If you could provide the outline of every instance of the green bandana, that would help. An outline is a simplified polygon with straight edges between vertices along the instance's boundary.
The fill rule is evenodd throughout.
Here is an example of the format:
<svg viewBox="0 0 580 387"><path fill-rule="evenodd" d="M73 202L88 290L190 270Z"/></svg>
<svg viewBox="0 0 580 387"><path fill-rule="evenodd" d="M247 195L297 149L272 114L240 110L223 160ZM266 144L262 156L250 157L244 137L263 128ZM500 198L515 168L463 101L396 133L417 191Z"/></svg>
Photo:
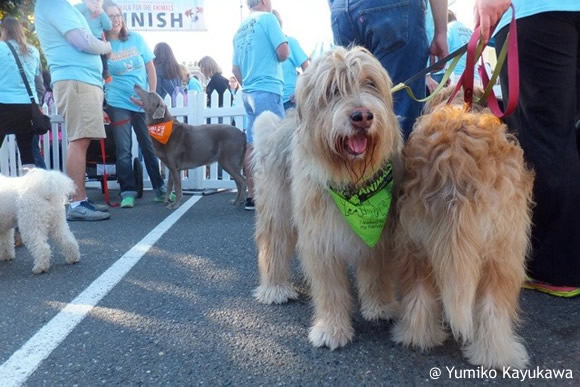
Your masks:
<svg viewBox="0 0 580 387"><path fill-rule="evenodd" d="M365 185L356 192L343 190L339 191L329 187L328 189L338 208L345 218L347 222L355 232L369 247L373 247L378 241L384 227L389 209L391 204L393 184L392 171L392 166L389 162L385 167L378 171Z"/></svg>

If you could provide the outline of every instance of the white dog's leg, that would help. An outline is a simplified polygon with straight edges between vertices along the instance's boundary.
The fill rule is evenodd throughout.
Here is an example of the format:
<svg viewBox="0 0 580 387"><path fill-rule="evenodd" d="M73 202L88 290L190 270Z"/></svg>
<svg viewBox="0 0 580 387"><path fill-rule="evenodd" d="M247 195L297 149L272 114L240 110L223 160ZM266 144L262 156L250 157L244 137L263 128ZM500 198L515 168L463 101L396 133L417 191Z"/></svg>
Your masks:
<svg viewBox="0 0 580 387"><path fill-rule="evenodd" d="M72 264L80 261L80 255L79 246L66 221L65 212L59 213L59 218L51 232L50 231L51 237L60 248L64 256L67 263Z"/></svg>
<svg viewBox="0 0 580 387"><path fill-rule="evenodd" d="M4 261L11 260L15 258L14 234L14 228L12 228L0 233L0 261Z"/></svg>
<svg viewBox="0 0 580 387"><path fill-rule="evenodd" d="M23 243L29 251L34 260L33 273L37 274L48 271L50 267L51 251L48 241L48 231L45 224L41 225L30 222L25 223L21 222L19 223Z"/></svg>
<svg viewBox="0 0 580 387"><path fill-rule="evenodd" d="M481 295L477 298L476 314L476 325L474 341L464 348L464 353L470 363L490 368L499 368L509 366L520 369L525 368L528 363L528 355L521 339L514 332L514 322L517 318L517 306L522 279L524 278L523 263L516 265L517 260L501 260L501 263L488 261L484 269L483 281L480 285Z"/></svg>
<svg viewBox="0 0 580 387"><path fill-rule="evenodd" d="M301 256L305 273L309 279L315 311L314 322L309 333L309 340L316 347L326 346L332 350L344 346L351 341L354 335L351 319L352 302L346 264L333 258L320 256L319 254L305 254L301 250Z"/></svg>
<svg viewBox="0 0 580 387"><path fill-rule="evenodd" d="M430 266L424 258L420 263L418 258L410 254L401 264L400 276L401 306L401 318L394 327L392 331L393 340L404 345L416 347L424 351L431 348L442 344L447 337L442 324L442 306L437 297L437 292Z"/></svg>
<svg viewBox="0 0 580 387"><path fill-rule="evenodd" d="M366 320L376 320L380 319L389 320L395 318L399 308L394 296L394 287L392 261L384 254L382 250L377 247L372 252L370 256L362 260L357 267L357 284L359 297L361 305L361 313Z"/></svg>
<svg viewBox="0 0 580 387"><path fill-rule="evenodd" d="M259 302L267 304L279 304L284 303L291 299L298 299L298 294L288 279L290 263L295 251L296 239L296 232L290 221L291 217L290 201L285 199L282 192L277 192L278 188L273 187L271 194L266 197L255 196L257 213L256 218L256 243L258 251L258 262L260 273L260 286L254 290L254 296Z"/></svg>

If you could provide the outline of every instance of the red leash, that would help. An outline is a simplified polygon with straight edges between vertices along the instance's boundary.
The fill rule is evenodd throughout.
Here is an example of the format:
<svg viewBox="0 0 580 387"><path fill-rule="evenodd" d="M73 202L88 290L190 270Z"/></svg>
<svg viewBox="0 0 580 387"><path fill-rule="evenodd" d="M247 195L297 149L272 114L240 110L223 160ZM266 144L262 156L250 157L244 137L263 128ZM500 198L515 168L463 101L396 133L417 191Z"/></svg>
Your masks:
<svg viewBox="0 0 580 387"><path fill-rule="evenodd" d="M519 97L519 67L518 60L517 27L515 17L515 9L511 3L512 13L512 19L509 26L508 49L508 55L507 59L508 67L508 101L505 112L502 112L496 97L492 89L488 98L488 106L493 114L499 118L505 117L511 114L516 108ZM447 103L450 104L462 86L464 90L464 100L465 104L470 111L473 100L473 91L474 73L477 47L480 39L480 29L478 26L473 33L467 45L466 67ZM488 86L489 80L483 61L483 56L478 70L481 77L484 88ZM482 52L486 45L482 43ZM493 32L495 26L490 30Z"/></svg>

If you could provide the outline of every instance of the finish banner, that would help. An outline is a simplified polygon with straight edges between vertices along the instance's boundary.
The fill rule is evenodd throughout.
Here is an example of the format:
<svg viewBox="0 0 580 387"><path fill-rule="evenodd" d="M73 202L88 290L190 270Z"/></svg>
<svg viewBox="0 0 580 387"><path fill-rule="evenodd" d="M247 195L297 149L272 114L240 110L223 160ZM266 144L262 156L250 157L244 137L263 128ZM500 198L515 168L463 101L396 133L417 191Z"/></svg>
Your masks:
<svg viewBox="0 0 580 387"><path fill-rule="evenodd" d="M126 24L130 30L141 31L207 31L205 21L204 6L205 0L116 0L116 3L121 7L125 20Z"/></svg>

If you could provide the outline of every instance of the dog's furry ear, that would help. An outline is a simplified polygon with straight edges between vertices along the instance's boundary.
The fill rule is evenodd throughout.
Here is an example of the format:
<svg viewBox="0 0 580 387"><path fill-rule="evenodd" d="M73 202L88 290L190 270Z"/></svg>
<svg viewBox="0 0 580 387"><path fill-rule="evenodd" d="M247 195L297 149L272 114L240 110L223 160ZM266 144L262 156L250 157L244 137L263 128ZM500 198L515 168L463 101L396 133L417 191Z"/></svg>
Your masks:
<svg viewBox="0 0 580 387"><path fill-rule="evenodd" d="M159 106L153 114L152 117L154 119L159 119L164 118L166 110L166 106L163 104L161 102Z"/></svg>

